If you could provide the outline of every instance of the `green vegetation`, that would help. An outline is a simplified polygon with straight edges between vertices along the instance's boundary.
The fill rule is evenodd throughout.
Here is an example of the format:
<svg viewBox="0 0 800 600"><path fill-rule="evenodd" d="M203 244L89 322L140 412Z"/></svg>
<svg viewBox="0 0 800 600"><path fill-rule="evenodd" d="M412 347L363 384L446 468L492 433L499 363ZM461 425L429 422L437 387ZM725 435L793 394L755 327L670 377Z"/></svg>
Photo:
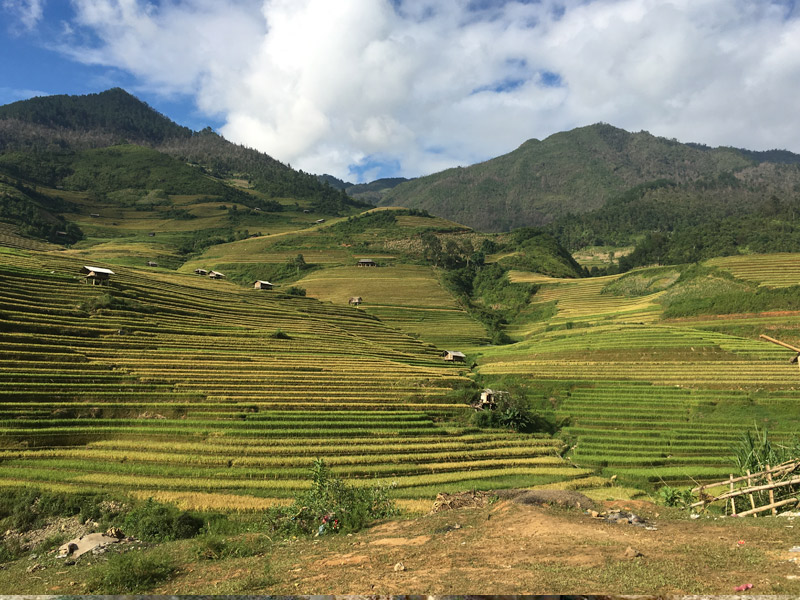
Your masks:
<svg viewBox="0 0 800 600"><path fill-rule="evenodd" d="M369 487L353 487L331 473L330 468L319 458L314 460L311 470L311 487L303 494L299 496L291 506L274 508L269 518L273 520L275 529L297 534L316 535L339 533L350 533L360 530L373 521L395 515L399 512L389 497L389 489L383 486Z"/></svg>
<svg viewBox="0 0 800 600"><path fill-rule="evenodd" d="M103 567L94 571L94 576L90 579L88 588L92 593L117 595L128 594L135 594L150 591L159 584L170 578L177 570L174 560L168 553L160 549L113 555Z"/></svg>

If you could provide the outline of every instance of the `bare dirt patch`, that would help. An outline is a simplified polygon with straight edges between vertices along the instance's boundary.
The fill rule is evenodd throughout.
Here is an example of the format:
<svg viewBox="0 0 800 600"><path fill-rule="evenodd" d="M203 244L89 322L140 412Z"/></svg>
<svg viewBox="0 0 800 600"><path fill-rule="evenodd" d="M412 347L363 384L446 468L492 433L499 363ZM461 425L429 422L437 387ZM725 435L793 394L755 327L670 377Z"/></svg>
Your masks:
<svg viewBox="0 0 800 600"><path fill-rule="evenodd" d="M689 520L686 515L641 501L614 501L595 506L600 511L634 511L658 526L656 530L593 518L582 509L558 507L551 496L545 504L528 504L506 499L477 508L442 510L419 518L389 522L350 537L313 542L292 542L293 562L283 571L279 561L273 565L279 580L270 593L406 594L411 593L450 594L537 594L577 592L616 594L734 593L734 588L746 582L755 585L749 593L774 594L800 593L800 566L790 560L788 549L795 545L791 523L752 519ZM403 570L394 570L402 562Z"/></svg>

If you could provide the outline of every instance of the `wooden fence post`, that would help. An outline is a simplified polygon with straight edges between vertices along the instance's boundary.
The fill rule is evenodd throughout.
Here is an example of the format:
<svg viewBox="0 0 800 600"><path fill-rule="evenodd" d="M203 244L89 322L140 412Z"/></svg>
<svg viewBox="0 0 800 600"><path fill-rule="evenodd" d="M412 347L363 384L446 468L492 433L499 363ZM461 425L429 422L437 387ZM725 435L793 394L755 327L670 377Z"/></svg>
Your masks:
<svg viewBox="0 0 800 600"><path fill-rule="evenodd" d="M773 482L772 474L770 470L770 465L766 464L766 477L769 484L771 485ZM770 505L775 505L774 494L774 489L770 488L768 491L769 497L769 501ZM771 511L773 516L777 515L777 510L774 506Z"/></svg>
<svg viewBox="0 0 800 600"><path fill-rule="evenodd" d="M735 498L731 496L731 516L735 516L736 514ZM734 484L733 479L734 479L732 474L730 474L729 477L729 481L730 491L733 492L734 490Z"/></svg>
<svg viewBox="0 0 800 600"><path fill-rule="evenodd" d="M750 493L749 496L751 507L754 510L756 509L753 493ZM748 480L747 478L747 483L748 487L752 487L751 472L748 468L747 472ZM758 515L754 512L753 515L755 518Z"/></svg>

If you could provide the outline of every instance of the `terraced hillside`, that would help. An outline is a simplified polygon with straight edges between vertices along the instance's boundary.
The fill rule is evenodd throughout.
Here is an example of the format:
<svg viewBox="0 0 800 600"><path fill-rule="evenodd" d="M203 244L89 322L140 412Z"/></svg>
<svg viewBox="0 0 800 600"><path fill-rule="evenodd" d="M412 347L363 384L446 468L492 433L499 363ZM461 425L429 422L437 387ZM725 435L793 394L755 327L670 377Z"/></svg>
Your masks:
<svg viewBox="0 0 800 600"><path fill-rule="evenodd" d="M313 457L323 457L336 472L362 483L396 482L399 498L429 497L442 490L536 484L585 476L590 471L567 465L558 454L561 442L542 437L476 429L459 424L468 408L450 399L452 387L465 380L463 368L442 363L437 349L390 328L361 310L268 292L261 292L206 278L108 265L116 274L108 286L84 285L77 275L83 263L64 255L3 248L0 252L0 412L0 486L34 485L54 489L104 488L181 501L190 505L249 509L290 495L307 485L306 474Z"/></svg>
<svg viewBox="0 0 800 600"><path fill-rule="evenodd" d="M479 360L479 373L488 382L521 381L550 395L554 415L569 422L562 432L573 446L569 456L578 465L599 467L637 484L665 481L683 482L725 476L731 471L733 448L746 430L767 429L775 442L790 441L800 434L800 377L789 350L757 339L760 332L796 341L800 318L795 312L700 316L683 319L662 319L665 300L683 294L676 269L662 268L632 273L624 280L617 276L579 280L558 280L528 273L512 272L512 281L541 284L533 305L553 305L554 316L545 321L528 321L524 313L510 330L525 340L510 346L484 349ZM789 285L797 255L767 255L711 260L707 266L729 270L734 276L772 286ZM713 288L720 280L711 274L685 284L692 291L707 280Z"/></svg>
<svg viewBox="0 0 800 600"><path fill-rule="evenodd" d="M469 316L441 286L430 267L414 265L400 265L389 267L360 268L354 265L315 271L297 282L309 295L336 304L346 304L352 296L362 298L361 308L390 325L441 347L460 349L470 348L486 342L486 332L483 326Z"/></svg>

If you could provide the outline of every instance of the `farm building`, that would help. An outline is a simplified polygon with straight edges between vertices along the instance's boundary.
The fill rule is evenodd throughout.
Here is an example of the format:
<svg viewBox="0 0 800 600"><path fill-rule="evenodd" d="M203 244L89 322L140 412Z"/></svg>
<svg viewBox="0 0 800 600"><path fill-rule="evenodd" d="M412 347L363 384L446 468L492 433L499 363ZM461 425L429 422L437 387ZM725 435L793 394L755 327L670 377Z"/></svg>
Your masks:
<svg viewBox="0 0 800 600"><path fill-rule="evenodd" d="M487 388L481 392L479 400L471 405L477 410L492 409L497 408L497 403L502 399L508 397L508 392L504 391L494 390Z"/></svg>
<svg viewBox="0 0 800 600"><path fill-rule="evenodd" d="M270 283L271 282L260 280L258 280L254 282L254 289L266 290L270 290L274 288L274 284Z"/></svg>
<svg viewBox="0 0 800 600"><path fill-rule="evenodd" d="M92 213L91 212L90 217L95 218L99 218L100 216L100 214L98 213Z"/></svg>
<svg viewBox="0 0 800 600"><path fill-rule="evenodd" d="M320 224L325 222L325 219L320 219L316 220L316 223Z"/></svg>
<svg viewBox="0 0 800 600"><path fill-rule="evenodd" d="M353 305L358 306L361 302L362 304L363 300L362 297L351 297L348 302L351 305Z"/></svg>
<svg viewBox="0 0 800 600"><path fill-rule="evenodd" d="M378 265L377 264L374 260L370 259L359 259L357 265L359 267L375 267Z"/></svg>
<svg viewBox="0 0 800 600"><path fill-rule="evenodd" d="M194 273L200 275L205 276L209 274L207 270L198 268L194 270Z"/></svg>
<svg viewBox="0 0 800 600"><path fill-rule="evenodd" d="M92 285L106 285L112 275L116 274L109 269L90 266L85 266L81 269L81 273L84 274L86 282L91 281Z"/></svg>
<svg viewBox="0 0 800 600"><path fill-rule="evenodd" d="M445 361L460 362L465 362L466 358L465 354L457 351L451 351L447 350L442 353L442 357Z"/></svg>
<svg viewBox="0 0 800 600"><path fill-rule="evenodd" d="M225 275L219 272L213 270L208 273L208 277L214 279L221 279L225 278Z"/></svg>
<svg viewBox="0 0 800 600"><path fill-rule="evenodd" d="M145 264L150 267L157 267L158 265L158 263L153 261L149 261Z"/></svg>
<svg viewBox="0 0 800 600"><path fill-rule="evenodd" d="M148 235L150 237L155 237L155 232L149 232Z"/></svg>

